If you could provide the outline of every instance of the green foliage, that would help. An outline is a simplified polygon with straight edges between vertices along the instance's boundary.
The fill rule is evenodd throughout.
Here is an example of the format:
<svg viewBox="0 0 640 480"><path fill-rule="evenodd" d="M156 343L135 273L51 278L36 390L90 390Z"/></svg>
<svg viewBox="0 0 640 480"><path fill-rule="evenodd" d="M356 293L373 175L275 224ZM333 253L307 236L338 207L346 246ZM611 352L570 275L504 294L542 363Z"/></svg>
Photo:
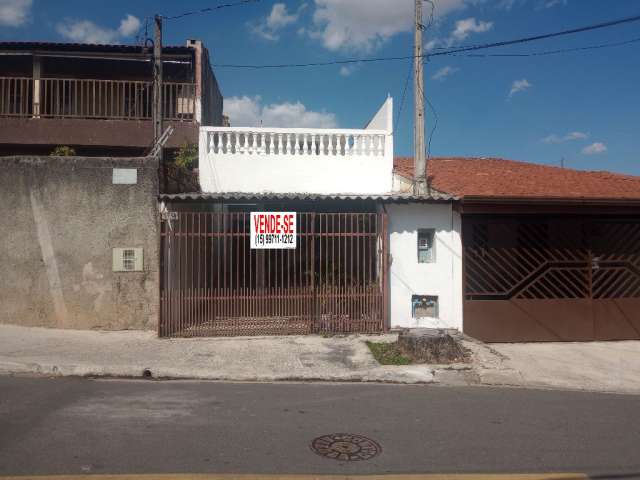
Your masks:
<svg viewBox="0 0 640 480"><path fill-rule="evenodd" d="M176 156L174 161L177 166L192 169L196 163L198 158L198 145L191 143L184 143L180 148Z"/></svg>
<svg viewBox="0 0 640 480"><path fill-rule="evenodd" d="M67 146L58 146L54 148L50 154L50 156L75 156L76 154L75 150L71 147Z"/></svg>
<svg viewBox="0 0 640 480"><path fill-rule="evenodd" d="M396 343L373 342L367 341L366 343L376 360L383 365L407 365L412 363L410 358L406 357L400 352Z"/></svg>

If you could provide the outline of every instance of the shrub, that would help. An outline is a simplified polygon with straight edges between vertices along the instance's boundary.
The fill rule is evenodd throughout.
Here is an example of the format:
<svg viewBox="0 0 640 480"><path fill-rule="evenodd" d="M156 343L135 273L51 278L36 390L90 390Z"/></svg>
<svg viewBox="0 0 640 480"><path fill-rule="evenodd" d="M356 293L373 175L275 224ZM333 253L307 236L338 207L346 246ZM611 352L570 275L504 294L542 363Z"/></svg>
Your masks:
<svg viewBox="0 0 640 480"><path fill-rule="evenodd" d="M75 150L71 147L67 146L57 146L51 151L50 156L75 156L76 154Z"/></svg>
<svg viewBox="0 0 640 480"><path fill-rule="evenodd" d="M198 158L198 145L191 143L184 143L180 148L176 156L174 161L177 166L192 169L196 162Z"/></svg>

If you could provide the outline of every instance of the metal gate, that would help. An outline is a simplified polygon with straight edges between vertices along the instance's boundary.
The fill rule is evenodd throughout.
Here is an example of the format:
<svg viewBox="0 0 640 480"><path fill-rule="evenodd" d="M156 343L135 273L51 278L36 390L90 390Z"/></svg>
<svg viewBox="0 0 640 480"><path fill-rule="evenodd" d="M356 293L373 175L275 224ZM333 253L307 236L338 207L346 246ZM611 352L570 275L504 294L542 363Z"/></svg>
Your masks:
<svg viewBox="0 0 640 480"><path fill-rule="evenodd" d="M387 298L387 216L379 213L297 213L297 249L251 250L250 245L250 213L172 212L162 220L161 237L161 303L159 336L166 337L309 334L313 333L372 333L384 331L386 326Z"/></svg>
<svg viewBox="0 0 640 480"><path fill-rule="evenodd" d="M488 341L550 341L640 339L640 221L636 218L611 218L597 219L585 217L491 217L469 216L463 222L465 296L464 327L467 334Z"/></svg>

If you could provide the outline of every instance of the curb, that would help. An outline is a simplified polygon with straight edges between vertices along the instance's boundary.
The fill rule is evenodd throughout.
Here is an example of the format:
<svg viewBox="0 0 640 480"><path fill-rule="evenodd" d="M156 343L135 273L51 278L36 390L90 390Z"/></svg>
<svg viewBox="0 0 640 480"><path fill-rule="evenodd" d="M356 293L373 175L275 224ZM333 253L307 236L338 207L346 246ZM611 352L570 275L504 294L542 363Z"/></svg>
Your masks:
<svg viewBox="0 0 640 480"><path fill-rule="evenodd" d="M153 368L149 366L126 366L110 367L91 365L79 365L47 364L31 362L14 362L0 361L0 375L34 375L46 377L116 378L129 379L172 380L197 380L243 382L328 382L361 383L412 384L430 384L435 383L432 370L428 369L416 373L398 372L391 375L387 372L372 370L342 375L329 375L321 377L317 375L301 376L280 375L268 376L234 375L212 374L211 372L194 370L187 373L182 369Z"/></svg>

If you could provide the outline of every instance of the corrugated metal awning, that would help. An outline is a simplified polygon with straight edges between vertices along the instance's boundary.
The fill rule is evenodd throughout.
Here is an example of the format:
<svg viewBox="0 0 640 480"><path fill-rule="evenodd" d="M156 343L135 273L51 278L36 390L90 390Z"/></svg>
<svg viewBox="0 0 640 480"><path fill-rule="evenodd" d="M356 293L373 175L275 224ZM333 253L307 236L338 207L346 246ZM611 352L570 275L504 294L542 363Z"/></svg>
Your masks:
<svg viewBox="0 0 640 480"><path fill-rule="evenodd" d="M457 200L457 198L448 194L433 190L430 195L416 195L409 193L365 194L326 194L304 193L285 193L263 192L258 193L236 192L206 193L196 192L192 193L164 194L159 195L160 200L171 201L222 200L255 200L259 201L280 200L297 200L308 201L331 200L363 200L397 202L419 202L448 201Z"/></svg>

